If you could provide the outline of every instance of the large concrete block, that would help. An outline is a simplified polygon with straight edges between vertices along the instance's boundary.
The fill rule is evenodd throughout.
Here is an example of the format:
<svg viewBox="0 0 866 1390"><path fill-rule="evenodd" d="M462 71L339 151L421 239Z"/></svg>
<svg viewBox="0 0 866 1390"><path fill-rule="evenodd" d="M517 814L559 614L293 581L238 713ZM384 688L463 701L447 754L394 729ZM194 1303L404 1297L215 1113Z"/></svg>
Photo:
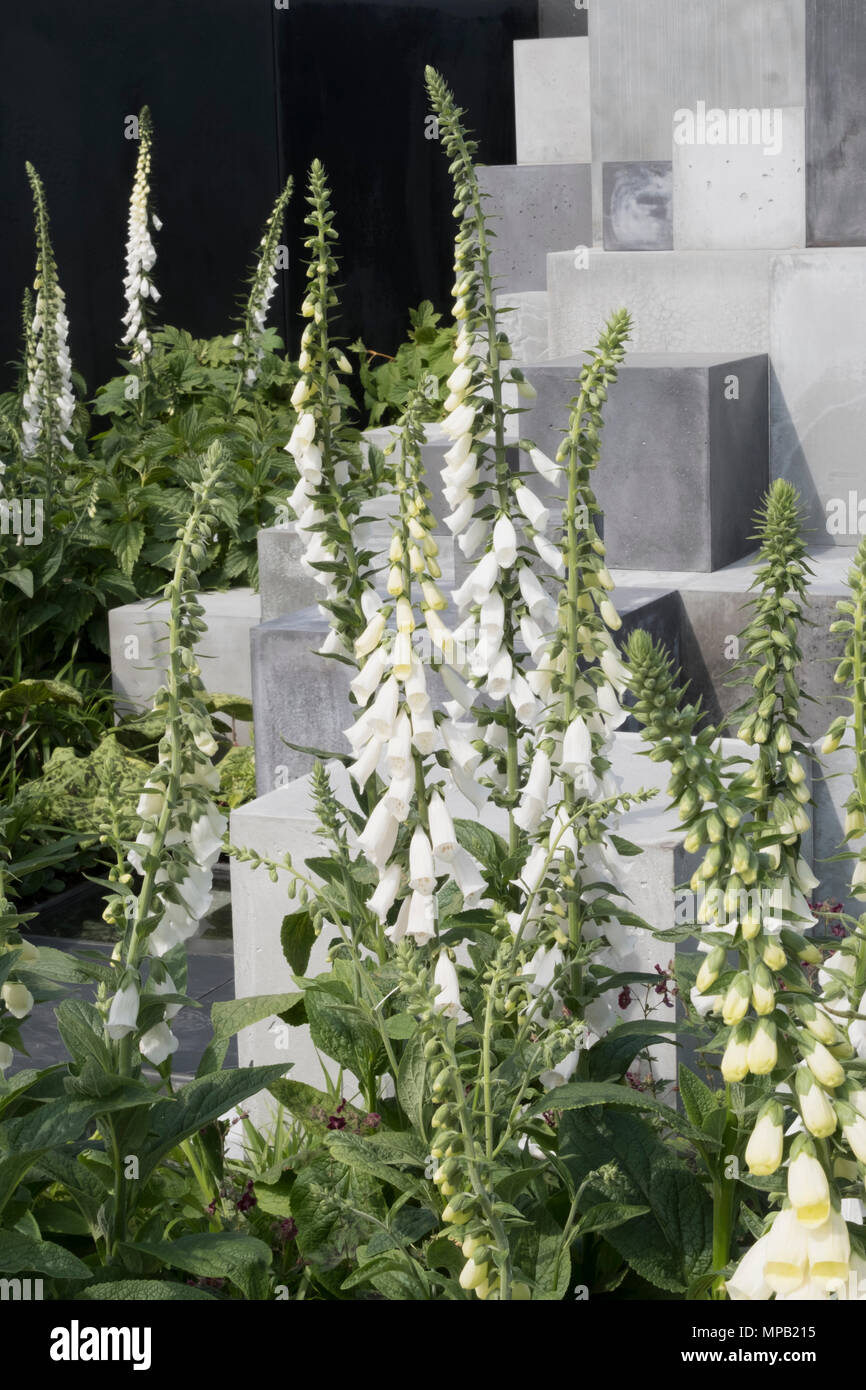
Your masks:
<svg viewBox="0 0 866 1390"><path fill-rule="evenodd" d="M501 314L501 326L507 334L513 351L514 361L520 364L542 360L549 355L549 330L548 295L546 291L523 291L497 295L497 307L501 311L507 308L510 312Z"/></svg>
<svg viewBox="0 0 866 1390"><path fill-rule="evenodd" d="M588 32L588 0L539 0L539 33L542 38L585 36Z"/></svg>
<svg viewBox="0 0 866 1390"><path fill-rule="evenodd" d="M587 164L553 164L479 167L478 174L480 186L486 195L485 210L491 217L495 240L493 244L492 267L498 289L506 292L526 290L542 291L546 289L546 254L552 250L592 244L591 165Z"/></svg>
<svg viewBox="0 0 866 1390"><path fill-rule="evenodd" d="M261 796L310 770L314 758L291 749L285 741L331 754L350 752L342 731L354 721L356 707L350 704L348 687L353 671L346 665L317 653L328 632L327 622L314 607L263 624L251 634L253 702L256 734L257 793ZM623 621L621 640L625 640L633 627L644 626L665 643L676 660L679 653L678 606L670 588L647 586L636 588L622 587L614 597ZM449 697L434 670L427 683L431 698L438 708ZM457 615L451 608L442 615L447 625L456 626Z"/></svg>
<svg viewBox="0 0 866 1390"><path fill-rule="evenodd" d="M109 634L113 690L119 698L118 713L147 709L157 689L162 684L167 665L166 651L168 604L161 600L123 605L109 611ZM224 592L206 592L199 595L208 629L195 649L201 666L201 676L207 691L229 693L249 698L251 694L250 657L250 633L261 621L260 596L249 589L242 588ZM237 724L239 742L249 742L248 725Z"/></svg>
<svg viewBox="0 0 866 1390"><path fill-rule="evenodd" d="M807 213L808 241L810 245L852 246L866 244L866 95L866 10L859 0L806 0L807 31L806 56L807 106Z"/></svg>
<svg viewBox="0 0 866 1390"><path fill-rule="evenodd" d="M805 246L805 210L806 169L805 148L805 115L803 107L777 108L773 119L774 145L768 149L761 143L724 144L673 144L673 236L676 249L788 248Z"/></svg>
<svg viewBox="0 0 866 1390"><path fill-rule="evenodd" d="M866 321L860 309L866 295L866 248L783 253L773 257L770 277L771 403L771 475L790 479L802 493L813 543L852 546L866 531L866 466L862 455L866 424Z"/></svg>
<svg viewBox="0 0 866 1390"><path fill-rule="evenodd" d="M755 553L712 574L658 571L611 570L615 582L677 589L681 614L681 669L690 682L689 699L701 698L711 722L722 723L745 699L744 687L730 685L732 667L739 654L736 639L749 620L750 591L757 568ZM810 563L814 573L809 589L806 615L812 625L805 624L799 636L804 659L796 674L804 696L800 719L810 740L820 737L838 712L838 688L832 680L838 656L838 638L830 635L829 626L836 616L835 604L846 593L846 580L854 551L831 547L810 550Z"/></svg>
<svg viewBox="0 0 866 1390"><path fill-rule="evenodd" d="M522 164L584 164L591 162L589 51L589 40L584 37L517 40L514 45L514 72L517 163Z"/></svg>
<svg viewBox="0 0 866 1390"><path fill-rule="evenodd" d="M754 512L768 483L767 359L763 357L729 358L704 354L676 356L629 354L605 405L601 460L593 483L605 516L605 539L610 564L626 571L647 568L712 571L750 552ZM577 357L527 367L527 376L539 394L523 419L523 433L552 458L568 422L569 404L581 363Z"/></svg>
<svg viewBox="0 0 866 1390"><path fill-rule="evenodd" d="M672 196L672 165L670 161L642 162L607 162L603 167L603 249L610 251L660 251L673 249Z"/></svg>
<svg viewBox="0 0 866 1390"><path fill-rule="evenodd" d="M300 566L305 547L296 532L294 522L288 525L269 527L259 531L257 538L261 608L261 620L267 621L289 611L309 606L318 600L322 587Z"/></svg>
<svg viewBox="0 0 866 1390"><path fill-rule="evenodd" d="M594 0L590 31L594 196L601 191L601 165L607 161L670 160L675 113L705 103L708 108L735 109L805 106L805 0L677 0ZM596 241L601 241L601 220L597 218Z"/></svg>
<svg viewBox="0 0 866 1390"><path fill-rule="evenodd" d="M850 851L851 846L843 843L847 801L854 787L855 751L849 741L830 756L821 753L822 738L814 743L813 783L815 831L814 874L822 880L811 896L813 901L840 903L851 916L861 917L866 907L851 895L851 883L855 861L843 859L831 863L835 856ZM826 726L838 714L846 712L840 702L838 709L828 704L824 708ZM853 848L859 848L860 841Z"/></svg>
<svg viewBox="0 0 866 1390"><path fill-rule="evenodd" d="M573 252L548 255L549 356L556 358L587 350L596 342L604 325L615 308L628 307L633 319L631 352L706 353L745 355L768 352L770 252L759 250L658 252L650 256L641 252L609 252L593 250L588 253L588 268L577 268Z"/></svg>

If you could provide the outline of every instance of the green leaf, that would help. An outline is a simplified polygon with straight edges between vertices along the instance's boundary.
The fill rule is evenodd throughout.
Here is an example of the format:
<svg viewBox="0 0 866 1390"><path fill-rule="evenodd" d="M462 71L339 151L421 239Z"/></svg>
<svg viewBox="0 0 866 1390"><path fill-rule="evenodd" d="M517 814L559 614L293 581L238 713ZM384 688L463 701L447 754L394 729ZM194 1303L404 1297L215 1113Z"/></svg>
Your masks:
<svg viewBox="0 0 866 1390"><path fill-rule="evenodd" d="M241 722L253 722L253 709L251 700L243 696L225 693L202 692L201 698L209 712L225 714L231 719Z"/></svg>
<svg viewBox="0 0 866 1390"><path fill-rule="evenodd" d="M34 589L34 580L32 571L20 566L15 566L4 571L0 571L0 578L10 583L16 587L29 599L33 599Z"/></svg>
<svg viewBox="0 0 866 1390"><path fill-rule="evenodd" d="M459 844L471 854L483 867L492 868L504 859L508 853L508 846L500 836L482 825L470 820L456 819L454 825Z"/></svg>
<svg viewBox="0 0 866 1390"><path fill-rule="evenodd" d="M163 1100L156 1103L151 1112L152 1135L140 1157L140 1176L142 1181L149 1175L164 1156L185 1139L258 1091L267 1088L286 1071L285 1064L239 1069L201 1077L189 1083L170 1101Z"/></svg>
<svg viewBox="0 0 866 1390"><path fill-rule="evenodd" d="M642 1278L669 1292L684 1293L694 1280L712 1267L713 1204L703 1184L669 1144L665 1143L643 1118L600 1106L576 1114L570 1111L561 1118L559 1130L559 1152L576 1186L588 1179L587 1193L596 1193L599 1203L649 1207L649 1213L605 1230L605 1239ZM606 1181L596 1175L604 1168Z"/></svg>
<svg viewBox="0 0 866 1390"><path fill-rule="evenodd" d="M660 1031L660 1025L650 1020L638 1020L631 1023L625 1022L614 1028L585 1054L589 1078L594 1081L602 1082L623 1077L637 1054L652 1046L671 1044L671 1039Z"/></svg>
<svg viewBox="0 0 866 1390"><path fill-rule="evenodd" d="M279 1016L293 1008L303 996L299 992L256 996L214 1003L211 1008L211 1021L215 1039L220 1040L229 1038L243 1029L272 1016Z"/></svg>
<svg viewBox="0 0 866 1390"><path fill-rule="evenodd" d="M606 1231L623 1223L650 1212L649 1206L633 1206L612 1202L601 1202L594 1206L578 1222L574 1231L574 1237L584 1236L594 1232Z"/></svg>
<svg viewBox="0 0 866 1390"><path fill-rule="evenodd" d="M110 1049L104 1040L103 1029L103 1019L94 1006L77 999L65 999L56 1010L58 1031L73 1060L80 1066L89 1061L94 1062L99 1069L108 1073L114 1073L114 1061Z"/></svg>
<svg viewBox="0 0 866 1390"><path fill-rule="evenodd" d="M286 1109L292 1117L303 1122L306 1128L323 1128L327 1118L332 1113L335 1102L333 1097L306 1084L288 1079L280 1079L269 1085L268 1090ZM360 1121L365 1113L346 1103L341 1113Z"/></svg>
<svg viewBox="0 0 866 1390"><path fill-rule="evenodd" d="M353 1173L342 1164L330 1157L316 1160L301 1170L291 1190L292 1213L298 1227L297 1243L300 1253L310 1264L318 1279L336 1295L355 1260L359 1246L369 1239L386 1212L377 1181L364 1174Z"/></svg>
<svg viewBox="0 0 866 1390"><path fill-rule="evenodd" d="M421 1266L408 1255L402 1256L396 1252L382 1252L361 1264L342 1282L341 1289L346 1290L370 1284L389 1301L425 1301L430 1299L430 1286L425 1273Z"/></svg>
<svg viewBox="0 0 866 1390"><path fill-rule="evenodd" d="M0 1271L7 1275L25 1271L29 1273L43 1274L54 1278L74 1280L93 1278L93 1271L73 1254L61 1246L51 1242L34 1240L15 1231L4 1230L0 1235Z"/></svg>
<svg viewBox="0 0 866 1390"><path fill-rule="evenodd" d="M214 1295L203 1289L170 1281L161 1281L150 1279L122 1279L117 1281L93 1284L79 1291L77 1298L93 1301L217 1301Z"/></svg>
<svg viewBox="0 0 866 1390"><path fill-rule="evenodd" d="M0 711L49 703L82 706L84 702L81 693L70 683L58 680L24 679L0 691Z"/></svg>
<svg viewBox="0 0 866 1390"><path fill-rule="evenodd" d="M312 1041L317 1048L360 1079L381 1068L384 1057L381 1037L362 1009L355 1005L342 1003L318 990L307 990L305 1003Z"/></svg>
<svg viewBox="0 0 866 1390"><path fill-rule="evenodd" d="M0 1159L0 1213L14 1193L23 1178L33 1165L38 1155L38 1151L29 1150L12 1153Z"/></svg>
<svg viewBox="0 0 866 1390"><path fill-rule="evenodd" d="M636 1109L652 1114L664 1121L665 1125L693 1140L704 1141L705 1136L691 1126L687 1120L670 1107L659 1103L649 1096L625 1086L612 1083L586 1082L569 1082L548 1092L531 1103L524 1112L522 1119L527 1120L550 1110L567 1111L602 1105L617 1108Z"/></svg>
<svg viewBox="0 0 866 1390"><path fill-rule="evenodd" d="M407 1043L399 1064L396 1080L396 1089L399 1102L413 1126L422 1136L426 1135L423 1114L426 1070L427 1064L424 1054L425 1038L419 1030Z"/></svg>
<svg viewBox="0 0 866 1390"><path fill-rule="evenodd" d="M158 1260L167 1267L177 1269L201 1278L229 1278L248 1299L260 1301L267 1296L267 1271L271 1261L271 1250L263 1241L243 1233L226 1231L222 1232L203 1232L186 1235L175 1240L155 1243L143 1242L131 1242L131 1247Z"/></svg>
<svg viewBox="0 0 866 1390"><path fill-rule="evenodd" d="M724 1106L724 1093L713 1092L698 1076L682 1064L678 1070L678 1086L688 1120L698 1129L702 1129L707 1118Z"/></svg>
<svg viewBox="0 0 866 1390"><path fill-rule="evenodd" d="M312 920L308 911L300 910L286 915L283 919L280 932L281 945L285 957L293 973L297 975L303 975L307 967L311 951L316 938Z"/></svg>
<svg viewBox="0 0 866 1390"><path fill-rule="evenodd" d="M361 1137L341 1132L334 1132L327 1135L327 1146L335 1158L347 1167L360 1170L396 1188L402 1192L423 1195L423 1184L417 1177L401 1172L393 1162L389 1164L376 1154L374 1146Z"/></svg>

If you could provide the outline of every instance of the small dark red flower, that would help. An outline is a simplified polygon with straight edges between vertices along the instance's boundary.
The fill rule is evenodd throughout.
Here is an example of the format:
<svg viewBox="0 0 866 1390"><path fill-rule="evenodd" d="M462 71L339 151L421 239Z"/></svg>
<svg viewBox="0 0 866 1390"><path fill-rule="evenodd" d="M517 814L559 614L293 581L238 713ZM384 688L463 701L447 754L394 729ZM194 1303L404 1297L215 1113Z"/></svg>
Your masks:
<svg viewBox="0 0 866 1390"><path fill-rule="evenodd" d="M346 1119L343 1117L337 1114L329 1116L327 1123L327 1130L341 1130L346 1127Z"/></svg>
<svg viewBox="0 0 866 1390"><path fill-rule="evenodd" d="M620 992L618 998L618 1004L621 1010L628 1008L632 1001L632 997L630 989L628 986L624 986Z"/></svg>
<svg viewBox="0 0 866 1390"><path fill-rule="evenodd" d="M374 1129L374 1130L379 1128L381 1124L381 1116L376 1112L370 1112L365 1117L363 1123L366 1128Z"/></svg>

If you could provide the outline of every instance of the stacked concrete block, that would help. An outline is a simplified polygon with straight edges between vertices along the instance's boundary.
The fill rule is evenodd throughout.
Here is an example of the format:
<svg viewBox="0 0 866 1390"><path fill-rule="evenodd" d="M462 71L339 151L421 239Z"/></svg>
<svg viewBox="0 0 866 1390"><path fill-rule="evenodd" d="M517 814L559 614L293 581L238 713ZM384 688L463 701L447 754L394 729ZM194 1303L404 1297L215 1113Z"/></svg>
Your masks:
<svg viewBox="0 0 866 1390"><path fill-rule="evenodd" d="M779 253L772 259L770 284L771 416L771 476L788 478L802 493L812 543L852 546L866 533L866 465L862 454L866 433L866 320L861 310L866 290L866 248Z"/></svg>
<svg viewBox="0 0 866 1390"><path fill-rule="evenodd" d="M497 306L500 311L500 324L509 337L515 363L522 365L543 360L549 355L549 300L547 291L522 291L517 293L511 292L497 295ZM581 248L581 254L589 255L587 248Z"/></svg>
<svg viewBox="0 0 866 1390"><path fill-rule="evenodd" d="M805 246L806 232L805 113L803 107L787 107L761 113L755 108L738 127L728 130L726 144L673 143L673 243L676 249L781 249Z"/></svg>
<svg viewBox="0 0 866 1390"><path fill-rule="evenodd" d="M817 739L813 746L814 758L812 775L815 806L815 836L813 870L821 883L811 896L814 901L841 903L846 912L859 918L866 910L866 905L851 895L851 883L855 861L835 857L851 850L853 846L844 844L846 812L846 803L854 787L855 753L849 734L846 743L833 754L826 755L821 752L822 739ZM828 726L834 716L845 711L840 702L838 710L829 705L824 706L825 722ZM855 851L860 847L861 841L853 845Z"/></svg>
<svg viewBox="0 0 866 1390"><path fill-rule="evenodd" d="M589 41L585 36L516 41L514 45L514 68L517 164L585 164L591 161L589 51Z"/></svg>
<svg viewBox="0 0 866 1390"><path fill-rule="evenodd" d="M605 539L610 564L626 570L715 570L749 553L752 548L753 515L768 484L767 363L765 356L735 358L700 353L680 356L629 354L605 405L602 457L593 482L605 516ZM568 423L569 404L582 361L573 357L528 367L527 374L539 395L523 419L522 430L552 458Z"/></svg>
<svg viewBox="0 0 866 1390"><path fill-rule="evenodd" d="M495 239L493 243L492 268L498 289L503 292L546 290L546 255L551 250L592 244L591 165L587 164L551 164L479 167L478 171L479 185L486 196L485 207Z"/></svg>
<svg viewBox="0 0 866 1390"><path fill-rule="evenodd" d="M140 601L109 610L109 635L113 690L118 698L118 714L147 710L167 671L167 640L169 605L161 600L157 602ZM246 587L227 592L206 592L198 595L208 629L195 649L201 668L201 677L207 690L251 698L250 657L250 632L261 622L260 596ZM240 742L249 742L248 725L238 723L237 734Z"/></svg>
<svg viewBox="0 0 866 1390"><path fill-rule="evenodd" d="M807 213L809 246L861 246L866 244L866 181L862 172L866 166L866 10L859 0L806 0L807 31L806 52L807 114Z"/></svg>
<svg viewBox="0 0 866 1390"><path fill-rule="evenodd" d="M697 113L698 105L725 110L805 106L805 0L656 0L594 0L589 35L591 61L594 197L600 198L602 164L609 161L670 160L676 114L688 110ZM595 240L601 241L600 201Z"/></svg>
<svg viewBox="0 0 866 1390"><path fill-rule="evenodd" d="M681 616L679 634L682 670L690 684L689 699L700 697L710 721L721 723L741 704L748 692L741 686L731 685L733 664L740 654L736 638L749 620L749 603L757 566L755 554L713 573L673 573L666 571L612 570L616 584L664 586L665 582L675 585ZM801 721L809 739L818 739L841 709L833 676L839 657L839 639L828 631L836 616L836 604L847 592L846 581L854 551L828 547L810 550L809 561L813 574L808 593L805 623L799 637L804 659L796 674L803 693Z"/></svg>
<svg viewBox="0 0 866 1390"><path fill-rule="evenodd" d="M604 163L602 175L603 216L603 249L610 251L660 251L673 249L672 165L670 161L627 161Z"/></svg>
<svg viewBox="0 0 866 1390"><path fill-rule="evenodd" d="M261 796L310 770L313 756L289 748L286 741L328 753L346 753L350 750L342 731L353 722L358 708L350 703L348 686L354 671L343 663L318 654L328 632L327 620L314 607L286 615L256 627L251 636L253 701L256 732L257 791ZM615 597L623 622L622 637L624 641L633 627L645 627L667 646L676 660L679 656L678 604L669 588L646 586L620 589ZM428 683L433 704L440 706L448 696L434 671ZM453 628L458 620L454 609L442 614L447 625Z"/></svg>
<svg viewBox="0 0 866 1390"><path fill-rule="evenodd" d="M539 0L539 33L542 38L577 37L585 36L588 32L588 10L589 0Z"/></svg>
<svg viewBox="0 0 866 1390"><path fill-rule="evenodd" d="M613 310L626 306L632 315L633 329L629 347L632 353L724 353L739 357L768 351L770 253L763 250L719 250L684 253L672 251L612 253L593 249L583 261L571 252L548 255L549 355L554 359L587 350L594 345Z"/></svg>

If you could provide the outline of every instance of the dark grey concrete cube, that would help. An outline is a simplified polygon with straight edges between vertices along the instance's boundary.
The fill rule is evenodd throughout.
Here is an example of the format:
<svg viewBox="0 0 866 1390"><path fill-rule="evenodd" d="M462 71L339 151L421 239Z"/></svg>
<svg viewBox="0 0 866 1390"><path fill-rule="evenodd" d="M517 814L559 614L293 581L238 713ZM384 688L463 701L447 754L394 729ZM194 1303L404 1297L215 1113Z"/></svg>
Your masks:
<svg viewBox="0 0 866 1390"><path fill-rule="evenodd" d="M767 357L758 355L736 359L710 354L635 354L630 355L610 391L604 414L601 461L595 476L596 493L605 513L605 533L609 565L625 569L661 569L669 571L714 571L750 553L754 511L769 483ZM569 358L527 366L526 373L539 394L531 409L521 417L521 433L552 458L568 425L569 405L583 359ZM539 479L537 491L551 493Z"/></svg>
<svg viewBox="0 0 866 1390"><path fill-rule="evenodd" d="M548 252L592 244L591 164L582 164L525 164L510 166L485 166L478 169L479 186L487 196L485 205L494 234L492 265L500 291L546 290L546 256Z"/></svg>
<svg viewBox="0 0 866 1390"><path fill-rule="evenodd" d="M861 246L866 244L866 139L866 7L858 0L806 0L806 68L807 244L811 246Z"/></svg>
<svg viewBox="0 0 866 1390"><path fill-rule="evenodd" d="M671 161L606 162L603 166L603 243L606 251L661 251L673 249L673 166Z"/></svg>
<svg viewBox="0 0 866 1390"><path fill-rule="evenodd" d="M543 38L586 36L588 32L588 8L589 0L539 0L539 36Z"/></svg>
<svg viewBox="0 0 866 1390"><path fill-rule="evenodd" d="M349 683L355 671L346 664L318 654L329 627L315 606L259 625L251 634L252 690L256 751L257 793L261 797L311 770L313 756L290 749L285 741L331 754L351 751L341 732L353 722L357 708L349 703ZM620 636L624 643L633 627L645 627L664 644L679 664L679 605L675 594L663 587L619 588L614 596L623 624ZM448 697L438 675L428 673L428 688L435 706L440 707ZM442 615L451 628L458 622L453 608Z"/></svg>

